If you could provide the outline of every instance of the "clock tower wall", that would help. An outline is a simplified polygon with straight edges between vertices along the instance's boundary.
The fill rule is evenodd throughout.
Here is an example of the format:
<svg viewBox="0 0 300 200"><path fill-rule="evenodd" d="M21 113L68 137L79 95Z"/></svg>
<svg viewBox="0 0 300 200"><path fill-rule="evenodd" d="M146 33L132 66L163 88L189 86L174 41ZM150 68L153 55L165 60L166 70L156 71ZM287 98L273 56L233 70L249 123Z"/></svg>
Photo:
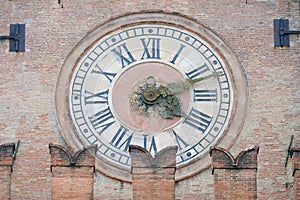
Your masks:
<svg viewBox="0 0 300 200"><path fill-rule="evenodd" d="M57 117L55 93L57 80L65 61L76 46L85 36L97 27L112 18L131 13L145 11L162 10L172 13L179 13L208 27L226 44L230 47L240 64L247 81L247 100L244 106L247 111L246 115L240 117L244 124L234 142L227 140L217 146L230 146L229 150L234 155L249 147L260 146L260 151L257 157L257 199L294 199L296 186L291 168L293 160L289 159L285 168L288 146L292 135L299 138L300 129L299 124L300 100L299 81L299 66L300 44L298 35L290 35L290 47L282 49L274 48L273 27L273 19L288 18L290 22L290 30L299 30L299 1L273 0L255 0L233 1L229 0L215 1L194 1L190 0L156 1L143 0L135 1L130 0L116 1L55 0L29 1L6 0L1 2L0 15L0 35L9 35L9 25L17 23L26 24L25 45L25 52L10 52L8 40L1 40L0 45L1 87L0 108L0 145L21 141L14 164L12 172L5 171L4 184L10 184L10 188L5 185L5 192L9 192L13 199L51 199L52 184L51 163L51 154L49 154L49 143L59 144L75 152L79 150L70 145L63 136ZM176 182L175 187L175 199L214 199L214 177L211 173L211 159L206 160L208 168ZM132 199L132 183L119 180L97 170L94 174L94 199ZM67 105L67 97L65 93L61 93L63 101ZM299 170L297 170L295 180L299 180ZM70 133L76 131L70 125Z"/></svg>

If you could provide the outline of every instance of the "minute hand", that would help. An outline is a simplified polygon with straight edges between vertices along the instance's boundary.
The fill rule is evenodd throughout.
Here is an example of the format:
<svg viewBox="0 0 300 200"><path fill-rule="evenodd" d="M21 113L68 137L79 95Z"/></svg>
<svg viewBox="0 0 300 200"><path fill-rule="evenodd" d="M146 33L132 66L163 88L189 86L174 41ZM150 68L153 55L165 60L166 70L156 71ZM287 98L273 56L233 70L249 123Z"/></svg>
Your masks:
<svg viewBox="0 0 300 200"><path fill-rule="evenodd" d="M187 82L191 85L193 85L194 84L210 78L212 77L216 77L222 73L223 72L213 72L213 73L204 77L197 78L193 79L186 79Z"/></svg>
<svg viewBox="0 0 300 200"><path fill-rule="evenodd" d="M213 73L207 76L194 79L185 79L185 81L173 82L168 83L166 87L170 90L171 93L175 94L180 93L189 88L194 84L210 78L212 77L216 77L222 73L223 72L213 72Z"/></svg>

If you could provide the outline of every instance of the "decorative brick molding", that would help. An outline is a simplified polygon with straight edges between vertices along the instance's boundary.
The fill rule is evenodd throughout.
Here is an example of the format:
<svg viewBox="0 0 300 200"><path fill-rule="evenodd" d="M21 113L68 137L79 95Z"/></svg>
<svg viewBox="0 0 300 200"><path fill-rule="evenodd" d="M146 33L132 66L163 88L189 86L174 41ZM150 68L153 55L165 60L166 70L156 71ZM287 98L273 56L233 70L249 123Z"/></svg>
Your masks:
<svg viewBox="0 0 300 200"><path fill-rule="evenodd" d="M10 170L12 171L13 162L14 158L15 150L15 143L10 143L6 144L0 145L0 164L1 168L3 166L9 166Z"/></svg>
<svg viewBox="0 0 300 200"><path fill-rule="evenodd" d="M15 144L13 143L10 143L6 144L0 145L0 199L10 199L11 193L11 176L15 152Z"/></svg>
<svg viewBox="0 0 300 200"><path fill-rule="evenodd" d="M257 169L257 156L259 149L258 147L251 148L245 151L240 152L235 158L225 149L218 147L211 147L210 152L210 154L212 158L213 171L214 173L214 169Z"/></svg>
<svg viewBox="0 0 300 200"><path fill-rule="evenodd" d="M291 148L290 155L291 159L292 157L293 163L293 176L295 176L295 174L299 169L300 171L300 148Z"/></svg>
<svg viewBox="0 0 300 200"><path fill-rule="evenodd" d="M294 184L293 183L294 193L295 199L299 199L300 197L300 148L292 148L290 154L290 155L292 159L293 164L293 168Z"/></svg>
<svg viewBox="0 0 300 200"><path fill-rule="evenodd" d="M131 155L131 167L133 190L133 199L136 200L144 199L151 200L158 199L171 200L175 199L175 183L176 161L176 157L177 147L174 146L166 148L157 153L155 157L153 158L150 153L143 148L132 144L129 148L129 151Z"/></svg>
<svg viewBox="0 0 300 200"><path fill-rule="evenodd" d="M215 199L253 199L257 199L257 155L260 148L256 147L240 152L235 158L225 149L218 147L211 147L210 154L212 158L212 174L214 174L214 178L215 186L214 184L215 195Z"/></svg>
<svg viewBox="0 0 300 200"><path fill-rule="evenodd" d="M51 157L51 161L52 183L52 199L93 199L93 188L94 180L95 162L95 158L96 146L92 146L80 150L75 153L68 151L67 149L60 145L49 144L49 146Z"/></svg>

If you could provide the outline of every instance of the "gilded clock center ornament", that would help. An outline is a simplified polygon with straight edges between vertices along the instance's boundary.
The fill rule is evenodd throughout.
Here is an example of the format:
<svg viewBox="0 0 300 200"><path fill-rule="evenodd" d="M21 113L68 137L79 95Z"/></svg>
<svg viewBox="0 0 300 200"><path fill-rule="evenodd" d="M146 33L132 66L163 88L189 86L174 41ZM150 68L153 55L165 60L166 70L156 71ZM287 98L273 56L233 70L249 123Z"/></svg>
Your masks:
<svg viewBox="0 0 300 200"><path fill-rule="evenodd" d="M174 117L179 117L183 116L183 112L181 109L181 104L180 100L171 89L166 86L162 84L158 83L154 77L149 76L144 83L139 84L130 97L131 108L135 111L144 116L151 116L152 113L157 113L164 119L170 119ZM151 79L151 83L149 82Z"/></svg>
<svg viewBox="0 0 300 200"><path fill-rule="evenodd" d="M247 97L247 85L240 65L230 48L212 31L194 20L182 15L160 12L133 13L113 19L97 27L86 36L74 49L66 59L59 77L56 93L56 108L58 120L66 142L75 150L90 145L97 145L97 163L96 168L106 175L131 182L129 145L138 145L148 150L153 156L161 150L171 145L178 145L178 151L176 157L177 166L176 179L179 180L197 173L209 166L210 162L208 154L211 145L219 145L229 149L240 132L245 117Z"/></svg>

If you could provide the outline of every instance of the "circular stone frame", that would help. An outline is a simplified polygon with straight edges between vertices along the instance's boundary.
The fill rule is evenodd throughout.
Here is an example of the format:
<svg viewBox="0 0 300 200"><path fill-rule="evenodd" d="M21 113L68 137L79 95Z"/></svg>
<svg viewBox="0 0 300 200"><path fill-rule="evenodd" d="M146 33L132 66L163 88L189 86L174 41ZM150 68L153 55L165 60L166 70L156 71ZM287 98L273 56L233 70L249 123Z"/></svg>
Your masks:
<svg viewBox="0 0 300 200"><path fill-rule="evenodd" d="M77 151L83 147L79 139L75 134L76 130L69 115L68 95L70 81L74 68L81 57L89 48L92 45L101 38L113 30L121 29L126 26L134 24L149 23L166 23L186 29L193 32L209 43L218 54L222 56L231 70L231 75L233 80L234 96L235 101L233 105L233 110L231 120L223 135L216 144L226 149L230 149L236 140L243 126L246 117L247 109L248 89L244 71L235 55L225 42L221 39L211 30L206 26L187 16L176 13L172 13L159 11L142 11L144 12L131 13L111 19L97 26L86 35L73 49L64 61L60 71L56 86L55 96L56 114L59 126L66 143L70 146L73 151ZM175 177L176 181L185 179L197 174L211 166L211 160L209 156L209 151L187 165L181 166L176 169ZM118 168L112 165L103 159L97 157L96 162L96 170L110 177L127 182L132 182L132 177L130 171Z"/></svg>

